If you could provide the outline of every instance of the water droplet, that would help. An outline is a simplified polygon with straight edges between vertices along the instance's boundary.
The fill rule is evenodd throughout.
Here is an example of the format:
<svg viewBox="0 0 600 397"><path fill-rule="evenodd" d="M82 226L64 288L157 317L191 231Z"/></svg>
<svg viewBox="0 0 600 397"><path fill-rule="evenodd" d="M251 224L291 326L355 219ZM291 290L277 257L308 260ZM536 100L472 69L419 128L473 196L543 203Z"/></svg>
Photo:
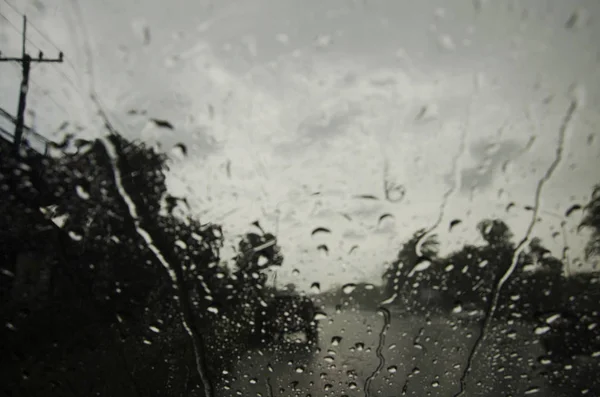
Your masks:
<svg viewBox="0 0 600 397"><path fill-rule="evenodd" d="M338 336L334 336L333 338L332 336L331 342L332 346L338 346L342 339L342 337Z"/></svg>
<svg viewBox="0 0 600 397"><path fill-rule="evenodd" d="M256 378L251 378L249 381L250 384L257 384L257 382L258 382Z"/></svg>
<svg viewBox="0 0 600 397"><path fill-rule="evenodd" d="M534 386L527 389L524 394L527 395L529 395L537 393L541 390L540 387L536 386Z"/></svg>
<svg viewBox="0 0 600 397"><path fill-rule="evenodd" d="M297 276L301 273L300 272L298 269L293 269L292 274L292 275Z"/></svg>
<svg viewBox="0 0 600 397"><path fill-rule="evenodd" d="M439 45L444 49L450 51L454 50L456 46L455 45L454 41L450 35L444 34L439 37Z"/></svg>
<svg viewBox="0 0 600 397"><path fill-rule="evenodd" d="M537 335L541 335L547 333L550 329L550 327L546 326L542 326L535 328L534 332L536 336Z"/></svg>
<svg viewBox="0 0 600 397"><path fill-rule="evenodd" d="M149 329L154 332L157 333L161 332L160 331L160 329L158 327L154 326L150 326Z"/></svg>
<svg viewBox="0 0 600 397"><path fill-rule="evenodd" d="M295 368L295 372L298 373L302 373L304 372L304 368L300 366L299 366Z"/></svg>
<svg viewBox="0 0 600 397"><path fill-rule="evenodd" d="M539 363L543 365L548 365L552 363L551 359L549 357L543 356L538 358Z"/></svg>
<svg viewBox="0 0 600 397"><path fill-rule="evenodd" d="M453 228L459 225L462 221L460 219L456 219L451 221L449 227L449 231L452 231Z"/></svg>
<svg viewBox="0 0 600 397"><path fill-rule="evenodd" d="M385 187L386 199L391 202L396 203L402 201L406 194L406 189L403 185L388 181L385 181Z"/></svg>
<svg viewBox="0 0 600 397"><path fill-rule="evenodd" d="M149 45L151 40L150 28L148 25L146 20L142 18L137 18L132 21L132 29L134 33L141 42L145 45Z"/></svg>
<svg viewBox="0 0 600 397"><path fill-rule="evenodd" d="M210 313L218 314L219 312L218 308L213 306L209 306L207 309L207 311L212 312Z"/></svg>
<svg viewBox="0 0 600 397"><path fill-rule="evenodd" d="M357 384L354 382L350 382L348 385L349 389L353 390L357 388Z"/></svg>
<svg viewBox="0 0 600 397"><path fill-rule="evenodd" d="M574 213L574 212L582 209L582 206L578 204L574 204L576 205L572 205L565 213L565 217L568 217Z"/></svg>
<svg viewBox="0 0 600 397"><path fill-rule="evenodd" d="M580 20L580 10L574 10L566 21L564 27L568 30L577 27L578 23Z"/></svg>
<svg viewBox="0 0 600 397"><path fill-rule="evenodd" d="M360 342L355 344L355 347L357 351L361 351L364 350L364 343L363 343Z"/></svg>
<svg viewBox="0 0 600 397"><path fill-rule="evenodd" d="M81 235L72 231L69 231L68 234L71 239L75 241L80 241L84 238Z"/></svg>
<svg viewBox="0 0 600 397"><path fill-rule="evenodd" d="M335 359L334 357L330 356L325 356L324 358L324 362L325 361L329 363L332 363Z"/></svg>
<svg viewBox="0 0 600 397"><path fill-rule="evenodd" d="M323 48L329 46L332 42L333 41L331 36L329 35L320 35L316 38L315 43L318 48Z"/></svg>
<svg viewBox="0 0 600 397"><path fill-rule="evenodd" d="M77 185L76 188L76 192L79 197L84 200L88 200L90 197L89 193L88 192L84 190L84 188L79 185Z"/></svg>
<svg viewBox="0 0 600 397"><path fill-rule="evenodd" d="M323 227L316 227L311 233L312 236L314 236L319 233L327 233L327 234L331 233L331 230L327 228Z"/></svg>
<svg viewBox="0 0 600 397"><path fill-rule="evenodd" d="M313 320L323 320L327 319L327 314L322 312L316 312L313 318Z"/></svg>
<svg viewBox="0 0 600 397"><path fill-rule="evenodd" d="M398 295L397 292L394 292L390 297L380 302L381 305L385 305L393 303Z"/></svg>
<svg viewBox="0 0 600 397"><path fill-rule="evenodd" d="M350 284L347 284L342 287L342 291L346 294L350 294L355 290L356 286L356 284L352 283L348 283Z"/></svg>
<svg viewBox="0 0 600 397"><path fill-rule="evenodd" d="M315 293L316 294L320 293L320 283L316 282L313 282L311 286L311 292Z"/></svg>
<svg viewBox="0 0 600 397"><path fill-rule="evenodd" d="M380 225L384 220L388 219L392 219L394 218L392 214L386 213L382 215L381 215L378 221L378 225Z"/></svg>
<svg viewBox="0 0 600 397"><path fill-rule="evenodd" d="M544 321L548 324L550 324L559 319L562 316L559 314L555 314L550 316Z"/></svg>
<svg viewBox="0 0 600 397"><path fill-rule="evenodd" d="M333 385L329 384L325 384L324 386L324 390L327 391L331 390L333 387Z"/></svg>
<svg viewBox="0 0 600 397"><path fill-rule="evenodd" d="M411 271L409 275L409 277L413 275L416 272L420 272L428 269L432 264L432 262L427 259L423 258L415 265L415 266Z"/></svg>
<svg viewBox="0 0 600 397"><path fill-rule="evenodd" d="M392 374L397 372L397 366L394 365L387 368L387 369L389 373L393 373Z"/></svg>
<svg viewBox="0 0 600 397"><path fill-rule="evenodd" d="M462 304L459 301L454 307L452 310L452 313L457 314L457 313L461 313L463 310Z"/></svg>
<svg viewBox="0 0 600 397"><path fill-rule="evenodd" d="M437 381L433 381L431 384L432 387L435 388L439 387L440 385L439 381L435 380Z"/></svg>
<svg viewBox="0 0 600 397"><path fill-rule="evenodd" d="M262 255L258 258L258 266L261 268L265 268L269 262L269 259L266 257Z"/></svg>

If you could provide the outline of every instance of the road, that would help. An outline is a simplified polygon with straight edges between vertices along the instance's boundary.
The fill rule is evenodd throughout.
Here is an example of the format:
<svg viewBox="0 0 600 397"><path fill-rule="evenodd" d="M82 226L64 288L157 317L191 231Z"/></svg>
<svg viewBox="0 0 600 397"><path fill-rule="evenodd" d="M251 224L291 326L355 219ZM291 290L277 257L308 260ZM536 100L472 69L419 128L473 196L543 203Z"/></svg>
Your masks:
<svg viewBox="0 0 600 397"><path fill-rule="evenodd" d="M250 351L243 355L232 372L224 375L224 384L218 388L218 396L401 396L454 396L460 389L460 380L470 352L479 333L479 321L451 318L404 317L393 312L378 358L377 350L385 323L383 314L373 311L343 310L337 312L332 307L326 311L328 317L320 322L319 348L312 352L300 348L295 352L288 348L270 348ZM539 373L542 368L539 358L544 353L535 338L533 327L526 324L504 324L493 325L490 335L484 341L472 362L472 370L466 380L466 396L501 396L534 395L555 396Z"/></svg>

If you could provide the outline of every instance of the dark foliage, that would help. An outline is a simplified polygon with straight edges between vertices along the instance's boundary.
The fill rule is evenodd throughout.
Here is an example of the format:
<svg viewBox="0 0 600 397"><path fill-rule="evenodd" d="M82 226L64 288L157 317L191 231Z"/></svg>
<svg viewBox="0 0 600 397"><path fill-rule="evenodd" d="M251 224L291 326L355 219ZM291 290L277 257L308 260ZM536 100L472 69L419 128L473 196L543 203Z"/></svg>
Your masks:
<svg viewBox="0 0 600 397"><path fill-rule="evenodd" d="M222 244L222 231L217 225L201 224L197 219L179 219L160 208L167 191L164 183L165 157L140 144L134 144L115 134L107 137L117 156L113 160L102 140L91 142L75 154L50 158L28 151L19 158L12 157L9 144L2 147L0 181L5 199L1 201L0 216L2 271L0 280L2 329L0 333L4 393L21 395L89 395L101 392L113 395L177 395L200 391L201 385L189 336L182 325L182 319L197 331L197 343L218 339L218 326L227 326L227 303L233 292L248 283L247 270L235 274L219 264L219 251ZM233 357L231 352L212 348L203 352L210 363L209 376L214 379ZM268 259L260 269L246 268L255 272L272 263L281 264L282 258L274 244L243 255L247 263L256 264L260 254ZM275 237L267 234L254 242L259 245ZM239 243L245 251L248 238ZM215 315L216 302L222 307ZM260 285L252 280L252 288Z"/></svg>

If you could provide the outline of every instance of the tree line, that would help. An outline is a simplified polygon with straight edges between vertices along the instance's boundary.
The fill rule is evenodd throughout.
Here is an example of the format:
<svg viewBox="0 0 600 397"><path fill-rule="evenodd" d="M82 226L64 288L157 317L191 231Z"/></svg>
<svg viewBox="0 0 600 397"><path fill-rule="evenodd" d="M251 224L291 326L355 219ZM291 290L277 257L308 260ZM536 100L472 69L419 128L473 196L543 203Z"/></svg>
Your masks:
<svg viewBox="0 0 600 397"><path fill-rule="evenodd" d="M47 157L28 150L15 157L9 145L0 144L0 187L4 199L0 203L0 314L3 326L0 333L1 372L5 380L0 387L6 395L89 395L99 392L114 395L203 395L217 387L212 383L247 349L255 312L265 305L264 299L277 293L266 281L265 269L282 265L284 258L274 234L263 231L258 223L238 240L236 257L227 265L221 255L224 230L218 225L197 218L176 216L173 211L186 200L169 195L165 183L167 156L142 143L129 141L114 132L103 139L91 141L77 140L75 153ZM404 244L384 275L384 296L394 296L394 303L414 315L487 309L495 286L515 259L518 265L500 295L498 316L523 316L532 318L567 307L574 313L596 312L600 292L596 271L565 277L563 260L553 257L539 239L532 239L518 256L511 230L499 219L484 220L477 226L485 244L467 245L446 256L439 255L437 239L418 229ZM600 190L596 186L581 226L593 232L585 253L589 259L600 253ZM376 296L370 285L360 289Z"/></svg>

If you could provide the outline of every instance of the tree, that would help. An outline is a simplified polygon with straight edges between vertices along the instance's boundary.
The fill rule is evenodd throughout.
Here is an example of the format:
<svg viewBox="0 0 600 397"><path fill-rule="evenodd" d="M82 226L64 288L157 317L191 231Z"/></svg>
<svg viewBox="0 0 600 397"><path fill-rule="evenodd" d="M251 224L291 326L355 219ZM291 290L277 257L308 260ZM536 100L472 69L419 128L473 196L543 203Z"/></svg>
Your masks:
<svg viewBox="0 0 600 397"><path fill-rule="evenodd" d="M592 234L585 251L586 259L590 259L591 257L600 255L600 185L596 185L593 191L591 199L585 208L585 216L580 225L580 228L589 228L592 230Z"/></svg>
<svg viewBox="0 0 600 397"><path fill-rule="evenodd" d="M426 236L426 229L420 229L414 233L412 237L406 242L402 246L395 260L391 263L383 274L383 278L386 282L385 293L388 297L396 294L402 294L405 290L405 285L409 275L421 260L436 260L438 249L438 243L435 235L430 236ZM422 258L417 253L417 247L421 243Z"/></svg>
<svg viewBox="0 0 600 397"><path fill-rule="evenodd" d="M203 224L194 219L180 219L161 211L161 202L167 193L164 182L165 156L140 144L134 144L113 133L107 139L117 155L113 160L101 140L91 142L73 155L63 155L56 158L42 157L29 151L23 158L11 158L9 152L2 152L0 179L8 198L0 207L0 229L7 231L0 236L0 246L12 248L4 256L8 259L4 274L20 274L19 254L33 252L46 259L44 263L34 265L44 270L47 293L31 298L15 300L16 281L2 278L2 321L11 327L1 329L3 362L1 370L7 379L3 387L14 394L87 395L109 387L112 394L155 395L190 393L202 384L198 373L187 369L196 367L195 347L184 345L201 341L209 332L211 320L209 308L216 290L222 287L229 274L219 263L219 250L222 244L222 232L217 225ZM214 348L206 353L213 364L211 378L226 364L220 358L224 352ZM182 325L182 317L195 331L193 342ZM36 370L43 367L69 370L55 373ZM113 368L119 368L108 383L105 377ZM126 199L130 199L138 212L135 217ZM22 374L36 374L24 384Z"/></svg>

